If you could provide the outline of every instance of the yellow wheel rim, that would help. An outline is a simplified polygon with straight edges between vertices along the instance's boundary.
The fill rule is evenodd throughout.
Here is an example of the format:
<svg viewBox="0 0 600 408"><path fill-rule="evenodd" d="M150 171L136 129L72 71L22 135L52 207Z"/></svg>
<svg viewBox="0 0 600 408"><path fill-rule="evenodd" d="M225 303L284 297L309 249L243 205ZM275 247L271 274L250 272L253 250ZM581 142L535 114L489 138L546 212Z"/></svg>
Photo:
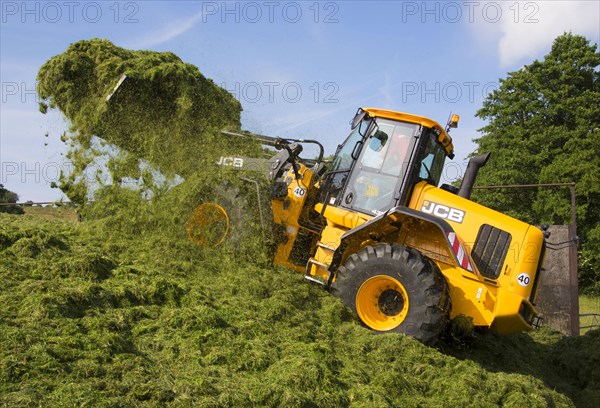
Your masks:
<svg viewBox="0 0 600 408"><path fill-rule="evenodd" d="M384 275L377 275L366 280L359 288L356 297L356 307L359 318L369 327L374 330L381 331L388 331L397 327L403 322L407 315L409 308L409 299L406 291L404 287L399 281L392 277Z"/></svg>
<svg viewBox="0 0 600 408"><path fill-rule="evenodd" d="M217 247L224 242L229 230L229 218L224 208L217 204L213 203L206 203L200 205L194 209L194 211L186 223L186 232L189 239L199 245L211 247Z"/></svg>

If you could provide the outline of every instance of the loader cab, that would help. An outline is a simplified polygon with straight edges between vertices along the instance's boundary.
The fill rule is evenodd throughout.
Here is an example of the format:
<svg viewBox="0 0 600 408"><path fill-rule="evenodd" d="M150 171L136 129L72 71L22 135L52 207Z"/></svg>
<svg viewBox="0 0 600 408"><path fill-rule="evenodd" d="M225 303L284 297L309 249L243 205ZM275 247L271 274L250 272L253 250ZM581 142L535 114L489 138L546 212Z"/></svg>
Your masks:
<svg viewBox="0 0 600 408"><path fill-rule="evenodd" d="M359 110L352 124L354 127L345 141L339 146L330 169L325 177L321 193L321 202L374 216L396 206L407 205L414 186L422 180L434 185L439 183L447 151L439 141L441 132L439 125L428 127L429 122L420 117L389 111L381 111L373 109Z"/></svg>

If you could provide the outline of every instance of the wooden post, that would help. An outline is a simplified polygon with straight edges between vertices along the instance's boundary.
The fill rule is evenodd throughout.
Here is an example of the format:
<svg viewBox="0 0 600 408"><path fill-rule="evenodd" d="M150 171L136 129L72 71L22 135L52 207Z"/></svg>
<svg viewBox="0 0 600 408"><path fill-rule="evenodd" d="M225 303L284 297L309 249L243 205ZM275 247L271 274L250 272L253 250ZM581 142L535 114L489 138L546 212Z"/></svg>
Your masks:
<svg viewBox="0 0 600 408"><path fill-rule="evenodd" d="M572 183L571 188L571 195L572 217L571 224L569 228L569 235L572 242L571 246L569 248L569 268L571 297L571 335L577 336L580 334L579 313L578 275L578 256L577 245L578 247L576 220L576 206L575 183Z"/></svg>

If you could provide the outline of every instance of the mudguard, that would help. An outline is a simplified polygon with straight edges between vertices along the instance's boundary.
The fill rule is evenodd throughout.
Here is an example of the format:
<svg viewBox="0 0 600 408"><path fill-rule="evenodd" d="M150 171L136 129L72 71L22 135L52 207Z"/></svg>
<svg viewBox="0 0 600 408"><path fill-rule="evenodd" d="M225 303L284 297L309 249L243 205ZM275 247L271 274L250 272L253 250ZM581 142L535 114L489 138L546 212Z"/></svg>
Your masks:
<svg viewBox="0 0 600 408"><path fill-rule="evenodd" d="M452 227L444 220L425 213L404 207L394 207L386 212L345 233L341 238L340 244L334 254L329 270L334 271L343 264L348 256L359 251L362 247L380 242L398 243L418 250L431 259L464 269L471 273L475 272L474 265L462 243Z"/></svg>

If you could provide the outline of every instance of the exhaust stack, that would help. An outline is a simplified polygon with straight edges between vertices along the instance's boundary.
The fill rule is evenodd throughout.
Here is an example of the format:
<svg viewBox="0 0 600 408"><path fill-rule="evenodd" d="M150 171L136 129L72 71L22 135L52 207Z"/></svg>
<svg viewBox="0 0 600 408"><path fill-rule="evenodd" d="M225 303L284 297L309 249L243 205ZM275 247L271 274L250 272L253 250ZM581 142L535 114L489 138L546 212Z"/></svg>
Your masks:
<svg viewBox="0 0 600 408"><path fill-rule="evenodd" d="M457 195L461 197L469 199L474 185L477 174L480 168L484 166L487 162L489 158L491 153L487 153L477 156L471 158L469 162L462 181L459 191Z"/></svg>

